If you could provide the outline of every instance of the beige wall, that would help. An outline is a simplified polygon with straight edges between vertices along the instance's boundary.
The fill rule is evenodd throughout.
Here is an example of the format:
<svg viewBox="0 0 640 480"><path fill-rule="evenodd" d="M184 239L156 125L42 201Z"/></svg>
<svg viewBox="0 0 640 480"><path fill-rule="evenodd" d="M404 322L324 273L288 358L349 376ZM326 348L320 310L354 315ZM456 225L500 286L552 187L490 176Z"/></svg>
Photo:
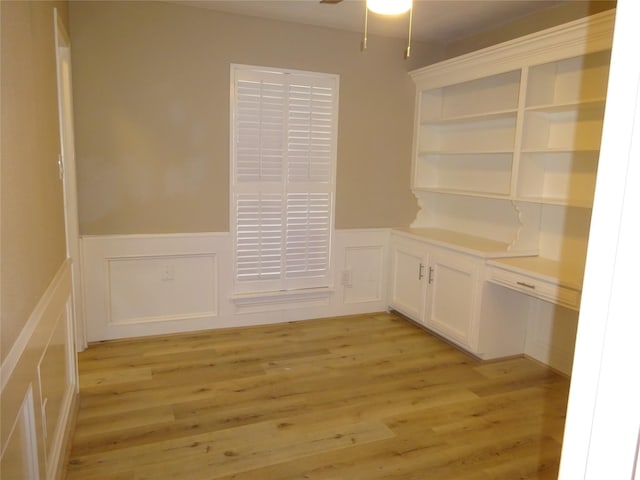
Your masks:
<svg viewBox="0 0 640 480"><path fill-rule="evenodd" d="M79 185L80 233L85 234L166 233L170 232L228 231L229 119L229 63L242 63L338 73L341 77L336 227L347 228L409 225L418 208L409 188L414 90L407 71L452 56L509 39L611 7L613 2L571 2L448 45L446 50L438 45L415 45L411 61L403 60L404 41L371 37L367 53L359 52L359 34L220 13L188 6L157 2L97 2L75 1L70 6L76 123L76 145Z"/></svg>
<svg viewBox="0 0 640 480"><path fill-rule="evenodd" d="M0 321L1 336L1 359L4 360L37 303L65 258L65 240L62 185L58 177L57 160L59 145L53 8L58 7L63 19L67 21L66 2L13 2L1 1L1 116L0 139L1 171L1 263L0 271L1 293Z"/></svg>
<svg viewBox="0 0 640 480"><path fill-rule="evenodd" d="M453 57L516 38L521 36L597 13L615 7L616 1L592 0L571 0L566 3L543 10L508 23L499 28L486 31L451 43L446 46L446 57Z"/></svg>
<svg viewBox="0 0 640 480"><path fill-rule="evenodd" d="M407 70L436 59L442 48L415 44L410 62L403 59L404 41L371 37L367 53L360 53L360 34L226 14L188 6L151 2L70 2L80 219L81 234L104 234L227 231L229 227L228 213L229 137L229 63L251 64L336 73L341 75L336 216L336 227L345 228L407 225L413 220L417 206L409 188L414 92Z"/></svg>

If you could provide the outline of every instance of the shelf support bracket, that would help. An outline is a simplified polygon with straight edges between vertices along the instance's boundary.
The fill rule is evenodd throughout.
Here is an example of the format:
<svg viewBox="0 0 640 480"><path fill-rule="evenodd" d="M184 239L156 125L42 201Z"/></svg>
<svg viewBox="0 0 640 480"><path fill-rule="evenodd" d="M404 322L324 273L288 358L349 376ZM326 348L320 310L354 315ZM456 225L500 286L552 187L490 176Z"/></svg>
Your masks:
<svg viewBox="0 0 640 480"><path fill-rule="evenodd" d="M515 201L512 199L510 202L513 209L516 215L518 222L518 226L513 239L507 248L508 252L512 250L516 247L519 242L521 234L525 226L522 217L523 214L522 211Z"/></svg>

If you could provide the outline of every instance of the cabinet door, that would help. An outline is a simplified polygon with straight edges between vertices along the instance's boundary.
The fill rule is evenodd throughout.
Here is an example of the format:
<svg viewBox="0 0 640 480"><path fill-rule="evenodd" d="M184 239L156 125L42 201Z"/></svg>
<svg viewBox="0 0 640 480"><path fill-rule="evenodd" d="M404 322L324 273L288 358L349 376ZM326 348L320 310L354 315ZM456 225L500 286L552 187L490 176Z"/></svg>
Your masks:
<svg viewBox="0 0 640 480"><path fill-rule="evenodd" d="M479 267L478 262L463 255L447 252L435 251L430 254L430 266L426 274L428 284L428 304L425 325L430 328L464 347L474 350L474 328L476 323L479 286Z"/></svg>
<svg viewBox="0 0 640 480"><path fill-rule="evenodd" d="M391 255L390 303L393 308L417 321L423 322L426 300L426 280L427 260L425 252L418 246L401 243L392 244Z"/></svg>

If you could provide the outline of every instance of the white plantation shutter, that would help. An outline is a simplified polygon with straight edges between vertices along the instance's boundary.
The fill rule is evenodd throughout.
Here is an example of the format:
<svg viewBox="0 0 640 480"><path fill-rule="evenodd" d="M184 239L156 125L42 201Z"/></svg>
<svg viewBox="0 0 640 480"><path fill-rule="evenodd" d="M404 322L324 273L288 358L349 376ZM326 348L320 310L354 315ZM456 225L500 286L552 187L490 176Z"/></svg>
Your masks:
<svg viewBox="0 0 640 480"><path fill-rule="evenodd" d="M281 83L252 80L238 80L236 87L236 121L235 125L236 169L236 182L282 182L283 166L282 159L285 148L283 134L285 126L285 86Z"/></svg>
<svg viewBox="0 0 640 480"><path fill-rule="evenodd" d="M324 87L304 85L291 85L289 90L288 107L288 122L287 137L288 153L287 172L289 182L329 182L332 174L332 160L334 109L333 89Z"/></svg>
<svg viewBox="0 0 640 480"><path fill-rule="evenodd" d="M278 194L238 194L236 198L237 220L237 241L236 254L237 278L243 280L267 280L280 278L283 253L282 218L283 200L282 195Z"/></svg>
<svg viewBox="0 0 640 480"><path fill-rule="evenodd" d="M267 70L256 67L234 66L232 98L232 226L234 230L236 287L237 291L274 290L328 286L334 205L337 128L337 109L338 79L335 75L288 71Z"/></svg>
<svg viewBox="0 0 640 480"><path fill-rule="evenodd" d="M329 246L331 226L331 201L329 193L296 193L287 195L286 246L285 274L287 278L323 277L328 273L329 257Z"/></svg>

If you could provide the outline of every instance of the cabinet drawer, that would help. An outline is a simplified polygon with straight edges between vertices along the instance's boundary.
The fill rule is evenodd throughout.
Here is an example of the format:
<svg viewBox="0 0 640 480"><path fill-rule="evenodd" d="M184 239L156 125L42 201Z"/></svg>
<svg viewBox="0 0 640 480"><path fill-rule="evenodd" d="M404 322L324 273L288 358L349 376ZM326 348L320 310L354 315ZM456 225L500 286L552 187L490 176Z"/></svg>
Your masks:
<svg viewBox="0 0 640 480"><path fill-rule="evenodd" d="M576 310L579 310L581 291L539 278L493 266L489 266L487 274L487 280L491 282L543 300Z"/></svg>

